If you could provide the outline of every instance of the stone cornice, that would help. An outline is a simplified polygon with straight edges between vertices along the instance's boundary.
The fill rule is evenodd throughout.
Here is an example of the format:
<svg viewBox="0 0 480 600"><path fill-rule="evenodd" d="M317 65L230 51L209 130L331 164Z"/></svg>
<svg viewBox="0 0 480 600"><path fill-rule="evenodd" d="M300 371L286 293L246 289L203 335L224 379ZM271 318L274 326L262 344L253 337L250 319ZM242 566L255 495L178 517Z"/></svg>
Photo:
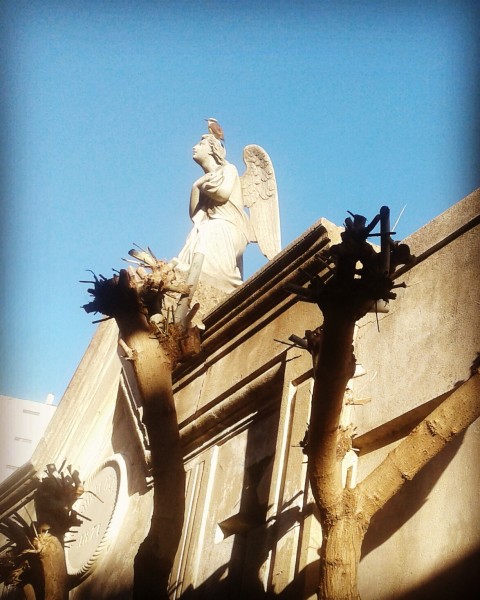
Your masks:
<svg viewBox="0 0 480 600"><path fill-rule="evenodd" d="M338 242L341 229L325 219L321 219L294 241L208 314L204 319L205 329L202 335L202 351L187 362L179 366L173 374L174 386L185 378L189 379L204 363L214 361L214 356L220 352L224 354L231 344L238 343L238 336L242 334L248 335L248 331L255 325L261 327L271 320L279 313L297 302L296 296L287 291L286 284L291 283L302 286L309 280L306 270L312 274L320 273L324 268L317 254L331 242Z"/></svg>

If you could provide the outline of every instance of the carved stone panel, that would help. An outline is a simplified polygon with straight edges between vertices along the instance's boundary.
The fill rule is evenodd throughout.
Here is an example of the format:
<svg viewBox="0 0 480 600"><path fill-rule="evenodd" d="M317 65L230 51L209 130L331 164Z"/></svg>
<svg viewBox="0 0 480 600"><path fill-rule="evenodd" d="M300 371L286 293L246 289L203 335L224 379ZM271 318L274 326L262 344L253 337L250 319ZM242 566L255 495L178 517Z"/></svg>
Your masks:
<svg viewBox="0 0 480 600"><path fill-rule="evenodd" d="M85 494L74 504L74 508L83 518L83 522L76 531L69 532L71 537L66 539L67 546L66 553L67 567L70 575L82 578L86 576L93 567L102 553L106 551L120 528L128 504L127 479L126 465L122 456L117 454L103 462L85 482Z"/></svg>

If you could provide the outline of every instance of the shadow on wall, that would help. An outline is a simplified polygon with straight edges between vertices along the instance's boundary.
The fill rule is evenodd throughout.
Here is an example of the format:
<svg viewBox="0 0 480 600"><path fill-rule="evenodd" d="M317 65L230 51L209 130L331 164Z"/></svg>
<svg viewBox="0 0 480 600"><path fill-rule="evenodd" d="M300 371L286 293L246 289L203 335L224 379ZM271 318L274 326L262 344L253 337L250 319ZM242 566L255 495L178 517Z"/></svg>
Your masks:
<svg viewBox="0 0 480 600"><path fill-rule="evenodd" d="M247 442L243 485L238 514L235 522L231 523L231 533L235 538L230 561L219 568L197 588L189 587L180 596L181 600L254 600L272 599L295 600L314 594L315 589L305 590L306 569L300 571L281 593L266 592L260 577L262 566L270 555L274 555L278 541L290 530L315 510L314 504L308 504L303 510L298 506L291 506L302 492L296 494L282 506L272 522L268 522L266 518L270 508L267 503L269 490L271 486L275 446L277 435L279 414L274 414L272 426L266 431L263 420L259 419L249 428ZM318 564L308 566L308 570L318 570ZM264 442L267 433L269 442ZM223 528L228 524L219 524ZM261 453L257 450L263 446Z"/></svg>
<svg viewBox="0 0 480 600"><path fill-rule="evenodd" d="M480 563L480 549L479 549L440 574L432 578L427 582L405 594L396 598L396 600L423 600L433 598L437 600L476 600L480 586L480 571L477 567ZM224 565L215 572L203 585L196 589L189 588L181 595L182 600L214 599L231 600L225 580L220 580L227 573L228 565ZM261 598L265 600L297 600L314 595L316 589L303 590L304 573L300 572L294 580L278 595L268 592L257 590L255 598ZM118 590L114 593L110 593L98 600L127 600L131 598L131 590L129 589ZM13 600L20 599L21 595L7 596ZM252 598L244 589L243 598ZM318 561L313 567L319 569Z"/></svg>
<svg viewBox="0 0 480 600"><path fill-rule="evenodd" d="M221 567L196 589L187 588L181 596L182 600L218 600L222 599L239 600L247 597L251 600L262 597L264 590L258 575L262 564L265 560L271 544L271 529L265 525L268 507L268 495L271 484L275 450L279 421L279 411L275 410L268 415L259 415L248 429L244 461L244 471L241 495L237 513L225 522L219 524L225 536L235 535L229 563Z"/></svg>
<svg viewBox="0 0 480 600"><path fill-rule="evenodd" d="M128 495L130 497L136 494L143 495L150 489L146 483L145 476L147 472L143 448L139 441L139 436L135 429L135 424L132 415L127 412L126 404L129 400L121 397L123 391L119 390L117 397L113 419L112 434L111 441L113 452L122 454L128 466Z"/></svg>
<svg viewBox="0 0 480 600"><path fill-rule="evenodd" d="M306 569L301 570L281 593L267 592L263 589L263 585L258 577L261 562L257 569L249 574L247 583L245 580L235 582L229 574L229 564L225 564L216 571L201 585L197 588L188 587L181 596L181 600L231 600L248 598L248 600L296 600L314 595L317 586L312 585L309 589L305 588L305 581ZM280 538L292 527L299 522L301 515L297 508L292 508L284 512L280 528L272 528L275 532L270 534L270 541L275 540L277 534ZM319 560L308 566L308 569L319 570ZM262 552L258 552L258 556L262 556L262 563L266 556L264 551L267 546L263 546ZM308 510L313 507L308 506Z"/></svg>
<svg viewBox="0 0 480 600"><path fill-rule="evenodd" d="M260 576L261 569L271 552L275 552L277 540L282 538L289 530L303 519L306 513L310 514L313 508L310 504L303 513L299 506L291 506L298 494L282 507L273 523L267 521L269 491L271 487L275 447L278 432L279 412L277 411L265 419L261 416L249 427L245 455L243 485L237 514L219 525L224 533L235 536L230 561L220 567L197 588L189 587L181 594L181 600L231 600L279 598L297 600L303 596L304 574L300 573L281 595L265 592Z"/></svg>
<svg viewBox="0 0 480 600"><path fill-rule="evenodd" d="M282 600L295 600L315 594L316 586L306 590L304 581L312 581L311 577L307 579L305 570L299 572L289 585L280 593L265 592L258 575L261 566L270 552L275 550L276 540L280 539L288 530L305 517L305 512L296 507L284 507L273 527L267 528L264 524L243 533L237 533L231 563L220 568L197 589L189 588L181 595L182 600L210 600L248 598L252 600L274 598ZM428 497L434 486L457 453L463 441L464 433L446 446L442 452L438 455L376 515L365 537L363 548L363 557L387 540L398 530L428 501ZM477 554L448 569L399 600L417 600L433 597L447 600L460 598L469 599L477 596L464 592L468 587L465 582L479 579L479 574L468 572ZM244 493L241 504L245 506L251 503L251 484L248 480L247 471L244 486ZM309 571L318 571L318 563L308 566ZM315 510L310 504L306 511ZM246 555L250 559L245 563Z"/></svg>
<svg viewBox="0 0 480 600"><path fill-rule="evenodd" d="M449 568L444 570L438 575L433 577L427 582L405 594L397 598L397 600L423 600L431 598L435 598L435 600L477 600L480 587L480 571L478 567L480 563L480 548Z"/></svg>
<svg viewBox="0 0 480 600"><path fill-rule="evenodd" d="M429 494L458 451L464 439L465 431L445 446L443 450L422 469L412 480L402 487L400 491L388 501L382 509L372 518L369 528L366 533L362 547L362 558L367 555L388 540L394 533L402 528L405 524L428 500Z"/></svg>
<svg viewBox="0 0 480 600"><path fill-rule="evenodd" d="M206 582L196 589L189 588L181 595L181 600L231 600L235 597L249 598L247 600L299 600L305 597L310 597L314 595L316 591L316 586L309 589L304 588L305 570L300 571L297 575L280 594L264 591L263 587L258 587L254 590L243 589L240 594L233 597L229 595L228 588L225 580L220 580L228 570L228 565L224 565L215 572ZM310 566L319 569L319 560ZM118 600L112 598L107 600ZM238 589L240 592L240 585Z"/></svg>
<svg viewBox="0 0 480 600"><path fill-rule="evenodd" d="M307 505L303 511L297 506L291 506L293 498L278 513L273 524L266 521L268 505L268 491L271 486L275 446L277 436L279 413L272 411L267 419L271 425L265 428L265 414L255 420L248 429L242 490L237 514L219 525L226 535L235 535L230 562L220 567L197 588L189 587L179 596L183 600L238 600L246 598L250 600L265 599L296 600L314 595L315 589L304 589L306 581L312 582L312 577L306 576L306 569L300 571L281 593L265 592L259 574L262 566L271 552L275 553L277 541L283 537L287 531L300 522L315 509L313 505ZM450 443L410 482L401 489L374 518L366 534L362 550L363 558L386 541L410 519L427 501L432 489L459 450L463 440L464 433ZM403 596L395 596L396 600L421 600L425 598L470 600L477 597L480 580L480 571L475 568L480 555L480 551L464 559ZM117 403L114 419L112 443L114 450L126 454L131 464L140 458L140 449L131 445L131 432L123 430L126 422L123 404ZM118 589L104 596L102 600L126 600L131 597L131 589ZM138 479L129 481L130 485L129 494L146 492L144 480L139 474ZM309 573L318 572L318 562L308 566ZM477 592L470 592L472 585Z"/></svg>

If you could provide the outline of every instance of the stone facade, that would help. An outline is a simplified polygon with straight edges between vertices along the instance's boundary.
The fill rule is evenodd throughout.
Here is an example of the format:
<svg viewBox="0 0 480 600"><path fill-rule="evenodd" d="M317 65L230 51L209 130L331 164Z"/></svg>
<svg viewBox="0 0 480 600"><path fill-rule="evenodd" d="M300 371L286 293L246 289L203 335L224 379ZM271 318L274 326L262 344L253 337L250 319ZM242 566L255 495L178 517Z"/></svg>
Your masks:
<svg viewBox="0 0 480 600"><path fill-rule="evenodd" d="M284 287L289 282L304 285L307 276L299 268L319 272L316 255L328 238L337 243L340 230L322 219L243 285L206 317L201 353L174 372L174 389L187 475L185 525L171 579L171 598L266 598L266 593L294 600L315 598L320 530L307 480L306 459L301 446L309 420L312 373L309 353L287 342L291 333L300 336L321 324L322 316L316 305L298 302ZM480 192L476 191L406 240L420 261L398 279L407 283L386 314L368 315L359 323L355 344L358 367L343 420L356 427L355 451L348 458L360 480L416 422L467 376L480 348L480 282L478 277ZM95 492L84 496L79 512L90 517L72 537L66 556L75 585L70 594L71 600L129 599L135 554L149 527L152 499L147 438L140 419L142 408L129 363L119 356L116 325L111 321L100 325L33 459L0 487L0 519L16 510L26 517L36 473L40 474L46 464L67 459L86 479L86 489ZM477 466L480 434L478 421L454 441L379 513L367 534L358 578L363 600L439 597L469 597L462 584L477 575L470 565L480 546L478 495L480 472Z"/></svg>

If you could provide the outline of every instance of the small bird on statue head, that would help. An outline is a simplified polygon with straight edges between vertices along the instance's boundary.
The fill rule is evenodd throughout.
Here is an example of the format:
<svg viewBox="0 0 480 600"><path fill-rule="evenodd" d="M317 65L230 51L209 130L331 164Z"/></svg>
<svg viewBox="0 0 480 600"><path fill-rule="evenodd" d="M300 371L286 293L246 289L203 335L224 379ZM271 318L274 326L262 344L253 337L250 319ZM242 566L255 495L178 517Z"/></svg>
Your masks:
<svg viewBox="0 0 480 600"><path fill-rule="evenodd" d="M218 122L215 118L208 118L207 120L206 118L209 133L211 134L223 144L224 140L224 133L222 128Z"/></svg>

